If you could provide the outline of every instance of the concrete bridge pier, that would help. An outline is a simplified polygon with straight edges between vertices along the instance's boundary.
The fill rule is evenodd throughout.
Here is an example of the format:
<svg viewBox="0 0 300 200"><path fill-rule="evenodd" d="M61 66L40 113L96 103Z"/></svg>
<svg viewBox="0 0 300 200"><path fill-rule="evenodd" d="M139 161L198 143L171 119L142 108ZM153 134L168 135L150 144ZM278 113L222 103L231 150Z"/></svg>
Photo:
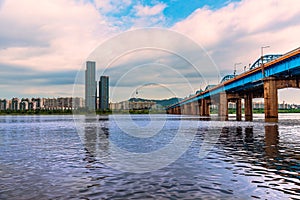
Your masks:
<svg viewBox="0 0 300 200"><path fill-rule="evenodd" d="M264 78L264 102L265 120L267 122L278 122L278 95L276 83L276 79L273 77L266 77L268 78Z"/></svg>
<svg viewBox="0 0 300 200"><path fill-rule="evenodd" d="M179 107L175 107L173 108L169 111L166 113L171 114L177 114L177 108Z"/></svg>
<svg viewBox="0 0 300 200"><path fill-rule="evenodd" d="M252 103L253 95L252 93L249 93L245 94L244 100L245 102L245 121L252 121L253 119Z"/></svg>
<svg viewBox="0 0 300 200"><path fill-rule="evenodd" d="M187 114L190 115L192 114L192 106L189 102L189 104L187 104L187 109L188 107L187 111Z"/></svg>
<svg viewBox="0 0 300 200"><path fill-rule="evenodd" d="M200 116L208 116L210 115L210 111L209 100L207 99L201 99L200 110L199 108L200 112Z"/></svg>
<svg viewBox="0 0 300 200"><path fill-rule="evenodd" d="M192 108L190 103L186 104L184 104L183 107L184 109L183 110L185 115L191 115L192 113L191 112Z"/></svg>
<svg viewBox="0 0 300 200"><path fill-rule="evenodd" d="M198 115L199 117L200 113L200 106L198 101L196 101L195 104L196 115Z"/></svg>
<svg viewBox="0 0 300 200"><path fill-rule="evenodd" d="M210 109L209 100L208 99L204 99L204 105L203 103L204 108L203 106L204 114L203 116L207 116L207 118L210 114Z"/></svg>
<svg viewBox="0 0 300 200"><path fill-rule="evenodd" d="M198 108L197 102L192 102L191 104L190 102L191 112L190 114L193 115L197 115L197 106Z"/></svg>
<svg viewBox="0 0 300 200"><path fill-rule="evenodd" d="M204 99L202 99L198 101L199 103L199 114L200 116L204 116L204 105L203 107L204 103Z"/></svg>
<svg viewBox="0 0 300 200"><path fill-rule="evenodd" d="M205 116L205 112L204 103L205 105L204 99L199 100L200 103L199 104L199 115L201 116Z"/></svg>
<svg viewBox="0 0 300 200"><path fill-rule="evenodd" d="M241 99L239 98L237 99L236 100L236 119L237 121L241 121L242 119L242 106Z"/></svg>
<svg viewBox="0 0 300 200"><path fill-rule="evenodd" d="M218 114L221 120L228 120L228 101L227 96L225 92L223 92L219 94L219 105Z"/></svg>
<svg viewBox="0 0 300 200"><path fill-rule="evenodd" d="M205 115L203 116L210 116L210 102L207 98L205 101L204 111L205 109Z"/></svg>
<svg viewBox="0 0 300 200"><path fill-rule="evenodd" d="M182 105L181 109L182 107L182 114L187 115L188 114L187 109L188 111L188 107L187 104L183 104L185 105Z"/></svg>
<svg viewBox="0 0 300 200"><path fill-rule="evenodd" d="M182 115L181 114L181 107L179 106L177 107L176 108L176 114Z"/></svg>
<svg viewBox="0 0 300 200"><path fill-rule="evenodd" d="M202 105L201 104L202 100L198 100L197 103L197 107L198 105L197 111L199 116L202 116Z"/></svg>

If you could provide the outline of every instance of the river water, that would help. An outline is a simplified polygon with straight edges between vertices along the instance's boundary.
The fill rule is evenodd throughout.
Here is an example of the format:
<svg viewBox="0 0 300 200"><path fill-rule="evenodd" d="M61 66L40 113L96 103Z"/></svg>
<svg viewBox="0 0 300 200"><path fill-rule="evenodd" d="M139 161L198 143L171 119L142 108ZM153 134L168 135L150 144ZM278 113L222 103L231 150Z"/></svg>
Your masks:
<svg viewBox="0 0 300 200"><path fill-rule="evenodd" d="M161 115L114 115L97 117L71 116L0 116L0 199L300 199L300 114L281 114L279 123L264 123L263 115L254 115L254 122L242 122L230 121L224 122L191 116Z"/></svg>

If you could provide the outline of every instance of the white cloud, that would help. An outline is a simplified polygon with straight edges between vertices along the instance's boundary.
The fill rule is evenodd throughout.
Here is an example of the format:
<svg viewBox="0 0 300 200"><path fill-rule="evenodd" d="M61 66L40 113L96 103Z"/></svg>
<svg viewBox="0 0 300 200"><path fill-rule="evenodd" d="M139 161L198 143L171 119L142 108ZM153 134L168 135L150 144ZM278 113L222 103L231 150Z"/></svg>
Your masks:
<svg viewBox="0 0 300 200"><path fill-rule="evenodd" d="M264 45L270 45L272 48L266 49L266 53L283 53L299 46L300 46L299 38L300 30L300 2L297 0L288 0L284 1L272 0L259 1L261 0L245 0L238 3L232 3L225 7L217 10L211 10L206 7L197 10L186 19L174 25L173 29L187 35L198 42L206 48L218 65L221 70L233 70L233 66L235 62L242 62L244 66L240 66L239 73L243 67L253 61L260 56L260 47Z"/></svg>
<svg viewBox="0 0 300 200"><path fill-rule="evenodd" d="M119 1L113 0L94 0L94 2L96 6L96 8L100 10L101 12L106 13L112 12L117 13L118 11L126 8L132 4L132 1L130 0L117 0Z"/></svg>
<svg viewBox="0 0 300 200"><path fill-rule="evenodd" d="M137 15L138 16L151 16L161 14L166 7L166 4L160 3L158 4L157 4L153 6L148 6L136 5L135 7Z"/></svg>
<svg viewBox="0 0 300 200"><path fill-rule="evenodd" d="M163 12L167 5L162 3L159 3L153 6L144 6L140 4L135 5L133 10L132 12L134 13L134 17L123 17L124 21L128 21L132 24L131 28L156 27L164 27L166 20L166 18Z"/></svg>
<svg viewBox="0 0 300 200"><path fill-rule="evenodd" d="M132 27L131 25L130 29L140 28L151 27L164 27L166 19L164 15L157 15L153 16L147 16L136 18L132 18L128 20L132 23Z"/></svg>
<svg viewBox="0 0 300 200"><path fill-rule="evenodd" d="M80 67L83 61L98 43L107 37L108 33L113 32L106 21L97 11L92 4L79 1L65 0L48 0L40 1L30 0L24 1L10 0L3 3L0 14L0 26L6 28L1 30L0 37L0 59L2 63L24 66L28 66L36 69L45 70L73 69Z"/></svg>
<svg viewBox="0 0 300 200"><path fill-rule="evenodd" d="M165 23L166 19L163 12L167 5L163 3L158 3L152 6L147 5L143 6L140 2L129 0L122 0L118 1L112 0L93 0L94 4L97 9L104 15L109 22L115 26L117 26L119 30L125 30L144 27L162 27Z"/></svg>
<svg viewBox="0 0 300 200"><path fill-rule="evenodd" d="M163 11L168 5L161 3L151 6L133 5L132 0L122 0L118 1L108 0L94 0L95 5L88 1L68 0L45 0L41 1L31 0L24 1L10 0L2 2L0 9L0 26L3 27L0 32L0 60L2 64L21 66L31 68L35 70L54 71L78 69L91 52L104 40L110 37L123 28L133 29L139 27L165 26L165 20ZM296 0L287 0L283 1L273 0L245 0L238 3L231 3L227 6L217 10L212 10L206 7L197 10L186 19L174 25L173 29L188 36L204 46L222 71L233 71L233 66L236 61L244 63L239 67L238 72L242 71L243 66L248 64L260 56L260 47L269 44L272 48L266 49L266 53L283 53L299 46L300 24L300 2ZM64 87L56 88L49 86L46 91L68 94L71 89L64 85ZM103 14L118 13L121 9L133 9L128 11L129 15L111 18ZM171 66L178 63L174 58L162 57L164 64ZM44 94L43 87L31 87L29 93L34 93ZM117 49L121 45L128 45L137 42L137 38L132 38L128 43L116 44ZM182 51L191 51L191 55L199 57L198 53L185 46ZM134 60L130 58L124 60L123 66L130 66ZM173 77L163 74L167 83L173 83ZM187 90L180 90L182 96L191 92ZM109 24L118 24L123 27L113 27ZM137 57L145 61L145 54ZM156 61L155 57L151 53L152 58ZM185 72L183 66L181 73ZM149 76L142 79L153 78ZM122 70L117 72L122 74ZM24 83L24 88L28 87Z"/></svg>

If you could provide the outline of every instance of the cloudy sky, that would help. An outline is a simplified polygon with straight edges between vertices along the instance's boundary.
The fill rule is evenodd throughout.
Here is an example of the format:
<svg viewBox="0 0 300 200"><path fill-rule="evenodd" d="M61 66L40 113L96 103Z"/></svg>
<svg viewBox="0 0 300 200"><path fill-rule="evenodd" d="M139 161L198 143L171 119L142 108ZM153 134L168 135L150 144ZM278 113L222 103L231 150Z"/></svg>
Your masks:
<svg viewBox="0 0 300 200"><path fill-rule="evenodd" d="M209 84L216 84L222 76L233 73L234 63L243 63L237 66L237 72L241 73L244 67L255 61L260 55L260 47L267 45L271 46L264 53L285 53L300 46L300 0L244 0L240 1L206 0L195 0L191 1L179 0L65 0L0 0L0 98L25 97L50 97L73 96L73 88L82 91L82 72L86 60L97 60L98 77L102 74L110 76L111 84L111 101L118 101L133 96L152 98L164 98L174 96L184 97ZM300 91L292 89L287 89L280 91L279 101L300 103ZM151 48L144 48L137 50L140 46L148 47L149 43L145 44L145 38L139 37L140 29L156 27L159 33L145 32L149 41L155 43ZM195 66L181 56L193 59L198 56ZM159 45L165 45L169 48L163 48ZM160 33L164 28L167 33ZM192 48L195 42L198 46ZM122 52L117 50L124 48Z"/></svg>

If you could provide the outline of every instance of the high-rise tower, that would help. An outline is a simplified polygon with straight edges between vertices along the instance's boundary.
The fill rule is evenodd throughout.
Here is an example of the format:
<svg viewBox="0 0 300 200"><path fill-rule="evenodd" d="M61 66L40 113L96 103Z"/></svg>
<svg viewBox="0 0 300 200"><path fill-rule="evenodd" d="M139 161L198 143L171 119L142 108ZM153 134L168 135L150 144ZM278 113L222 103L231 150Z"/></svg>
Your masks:
<svg viewBox="0 0 300 200"><path fill-rule="evenodd" d="M96 68L96 63L92 61L88 61L86 62L85 79L85 106L87 110L94 110L96 109L97 91L97 83L95 78Z"/></svg>
<svg viewBox="0 0 300 200"><path fill-rule="evenodd" d="M100 100L99 104L100 110L105 110L109 109L109 77L107 76L102 76L100 77L99 86L99 102Z"/></svg>

